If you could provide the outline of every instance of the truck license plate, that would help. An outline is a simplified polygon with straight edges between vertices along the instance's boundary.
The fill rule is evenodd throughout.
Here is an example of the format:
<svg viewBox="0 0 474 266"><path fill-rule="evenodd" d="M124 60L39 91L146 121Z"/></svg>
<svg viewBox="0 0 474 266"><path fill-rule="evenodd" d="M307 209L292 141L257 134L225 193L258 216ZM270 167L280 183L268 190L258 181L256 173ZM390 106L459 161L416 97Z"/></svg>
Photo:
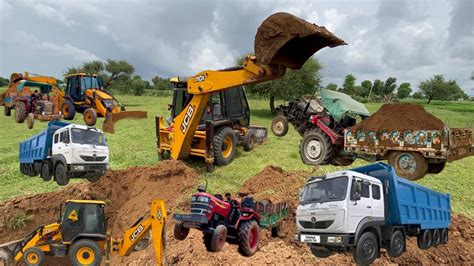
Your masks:
<svg viewBox="0 0 474 266"><path fill-rule="evenodd" d="M320 236L318 235L301 235L301 242L312 243L320 243Z"/></svg>

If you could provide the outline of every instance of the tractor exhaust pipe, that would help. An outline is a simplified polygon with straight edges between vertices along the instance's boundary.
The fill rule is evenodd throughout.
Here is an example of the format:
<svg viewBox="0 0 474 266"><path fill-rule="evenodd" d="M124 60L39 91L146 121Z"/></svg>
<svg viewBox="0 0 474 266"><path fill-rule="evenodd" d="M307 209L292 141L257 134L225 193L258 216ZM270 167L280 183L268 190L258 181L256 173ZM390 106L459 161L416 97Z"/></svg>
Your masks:
<svg viewBox="0 0 474 266"><path fill-rule="evenodd" d="M308 22L291 14L280 12L271 15L262 22L258 29L255 37L254 48L258 64L267 65L279 65L294 69L300 69L307 60L315 53L319 50L325 47L334 47L347 44L342 40L337 37L323 26L319 26Z"/></svg>

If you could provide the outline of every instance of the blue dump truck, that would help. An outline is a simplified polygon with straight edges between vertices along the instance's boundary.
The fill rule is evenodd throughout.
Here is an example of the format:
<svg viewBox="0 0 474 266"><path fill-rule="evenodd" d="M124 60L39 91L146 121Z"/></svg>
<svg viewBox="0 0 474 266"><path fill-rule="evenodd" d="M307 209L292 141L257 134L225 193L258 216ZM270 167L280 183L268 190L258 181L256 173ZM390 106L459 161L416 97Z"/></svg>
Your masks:
<svg viewBox="0 0 474 266"><path fill-rule="evenodd" d="M102 131L96 128L57 121L48 122L47 128L41 132L20 143L19 148L19 152L20 170L22 174L30 176L40 176L45 181L51 180L53 176L57 184L62 186L68 184L70 178L85 178L92 182L98 181L101 176L105 173L108 166L109 156L109 152L105 136Z"/></svg>
<svg viewBox="0 0 474 266"><path fill-rule="evenodd" d="M399 257L406 249L406 238L410 236L416 236L419 249L426 249L448 242L448 228L450 224L450 195L437 192L400 177L396 175L394 168L387 164L379 162L345 171L340 171L317 177L311 177L300 194L300 203L297 209L296 220L298 234L294 236L299 241L307 243L315 256L324 258L330 256L334 252L352 252L355 262L359 264L369 264L379 257L381 247L386 249L390 257Z"/></svg>

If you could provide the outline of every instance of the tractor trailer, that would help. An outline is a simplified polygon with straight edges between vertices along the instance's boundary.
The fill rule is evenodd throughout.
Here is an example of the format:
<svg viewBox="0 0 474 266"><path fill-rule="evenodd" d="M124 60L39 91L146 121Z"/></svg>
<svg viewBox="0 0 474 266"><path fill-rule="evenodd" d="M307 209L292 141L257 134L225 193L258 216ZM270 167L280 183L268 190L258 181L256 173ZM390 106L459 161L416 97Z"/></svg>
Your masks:
<svg viewBox="0 0 474 266"><path fill-rule="evenodd" d="M85 178L91 182L98 181L100 177L104 174L108 166L109 156L109 152L105 136L98 128L56 121L48 122L47 128L43 131L20 143L19 152L20 170L22 174L33 176L40 175L43 180L47 181L51 180L53 176L58 185L62 186L68 184L70 178Z"/></svg>
<svg viewBox="0 0 474 266"><path fill-rule="evenodd" d="M381 247L386 249L389 256L394 257L400 256L406 249L406 238L410 236L416 236L419 249L425 249L442 244L446 244L448 240L448 228L450 224L450 195L437 192L400 177L396 175L394 168L387 164L379 162L350 170L331 173L321 177L311 177L300 194L300 203L297 209L296 222L298 232L295 236L297 240L308 244L313 254L318 257L328 257L334 252L352 252L355 262L359 264L369 264L379 257Z"/></svg>

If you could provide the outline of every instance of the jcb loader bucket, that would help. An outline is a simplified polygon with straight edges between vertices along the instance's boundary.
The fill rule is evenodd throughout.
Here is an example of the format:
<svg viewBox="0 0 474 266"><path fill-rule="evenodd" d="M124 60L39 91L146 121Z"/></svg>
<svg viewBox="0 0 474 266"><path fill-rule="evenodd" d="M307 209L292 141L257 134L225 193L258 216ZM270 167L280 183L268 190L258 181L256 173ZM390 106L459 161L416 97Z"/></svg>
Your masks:
<svg viewBox="0 0 474 266"><path fill-rule="evenodd" d="M252 125L248 128L254 130L255 130L255 142L259 144L261 144L267 140L267 128L260 126L256 126Z"/></svg>
<svg viewBox="0 0 474 266"><path fill-rule="evenodd" d="M120 120L122 119L131 118L138 119L147 118L147 112L143 111L122 111L120 112L114 113L110 113L107 115L103 124L103 131L106 132L110 133L114 133L114 124Z"/></svg>
<svg viewBox="0 0 474 266"><path fill-rule="evenodd" d="M262 22L256 33L254 47L257 63L264 65L281 65L293 69L300 69L307 60L317 51L325 47L334 47L347 44L342 40L337 37L323 26L318 26L288 13L280 12L272 15Z"/></svg>

